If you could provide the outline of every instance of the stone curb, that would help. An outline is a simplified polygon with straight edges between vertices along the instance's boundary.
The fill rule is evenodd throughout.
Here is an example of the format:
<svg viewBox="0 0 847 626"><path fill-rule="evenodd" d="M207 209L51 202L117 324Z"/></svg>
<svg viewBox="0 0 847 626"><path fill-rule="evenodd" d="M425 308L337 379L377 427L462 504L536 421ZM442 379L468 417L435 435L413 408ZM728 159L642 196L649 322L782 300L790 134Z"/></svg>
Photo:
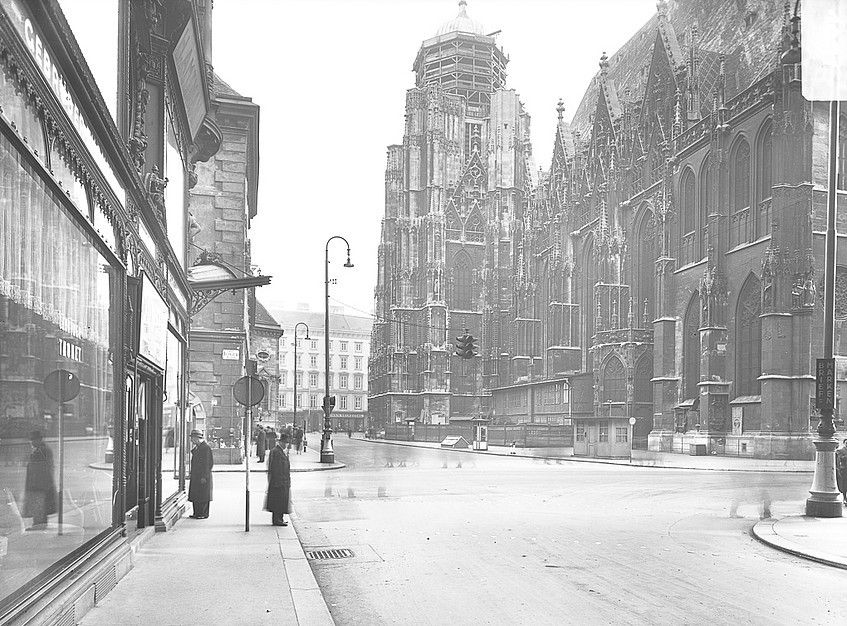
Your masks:
<svg viewBox="0 0 847 626"><path fill-rule="evenodd" d="M609 459L600 459L577 457L549 456L522 454L518 452L514 454L490 450L484 451L468 449L441 448L422 444L418 442L409 442L381 439L372 439L356 438L362 441L392 445L440 450L449 450L457 452L495 456L523 458L528 459L551 460L581 463L588 463L657 469L674 469L708 471L771 473L813 473L814 469L768 468L742 468L685 466L681 465L662 465L635 459L631 463L627 460ZM684 454L679 456L684 458Z"/></svg>
<svg viewBox="0 0 847 626"><path fill-rule="evenodd" d="M769 518L757 522L750 531L757 540L778 550L803 558L826 565L843 569L847 569L847 560L818 551L806 548L795 542L782 537L774 528L779 520Z"/></svg>
<svg viewBox="0 0 847 626"><path fill-rule="evenodd" d="M281 553L298 624L311 626L324 624L334 626L334 621L304 551L297 529L296 516L289 515L289 519L294 532L294 537L290 539L279 538Z"/></svg>

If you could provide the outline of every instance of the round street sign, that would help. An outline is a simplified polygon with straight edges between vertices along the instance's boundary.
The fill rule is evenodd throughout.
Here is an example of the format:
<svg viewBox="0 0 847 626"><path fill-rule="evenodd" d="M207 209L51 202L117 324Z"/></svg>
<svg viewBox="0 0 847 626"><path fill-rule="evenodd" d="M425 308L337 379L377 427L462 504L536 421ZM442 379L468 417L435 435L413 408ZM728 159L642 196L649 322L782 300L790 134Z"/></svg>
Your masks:
<svg viewBox="0 0 847 626"><path fill-rule="evenodd" d="M637 421L635 417L630 417L629 420L629 424L631 425L635 425L636 421Z"/></svg>
<svg viewBox="0 0 847 626"><path fill-rule="evenodd" d="M254 406L258 404L263 400L265 393L264 385L259 378L252 376L244 376L235 382L233 386L233 395L238 403L245 406Z"/></svg>
<svg viewBox="0 0 847 626"><path fill-rule="evenodd" d="M58 402L68 402L74 399L78 396L80 389L80 385L78 377L74 373L61 369L50 372L45 378L43 384L45 393L52 399Z"/></svg>

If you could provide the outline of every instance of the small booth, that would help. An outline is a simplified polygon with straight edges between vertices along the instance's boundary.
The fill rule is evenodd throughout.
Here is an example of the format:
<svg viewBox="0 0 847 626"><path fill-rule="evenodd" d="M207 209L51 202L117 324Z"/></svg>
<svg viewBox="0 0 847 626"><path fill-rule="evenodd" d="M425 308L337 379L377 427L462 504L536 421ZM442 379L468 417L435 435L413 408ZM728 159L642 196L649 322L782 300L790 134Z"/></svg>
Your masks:
<svg viewBox="0 0 847 626"><path fill-rule="evenodd" d="M489 418L477 417L472 419L473 431L474 435L473 440L473 449L477 450L488 451L488 426Z"/></svg>

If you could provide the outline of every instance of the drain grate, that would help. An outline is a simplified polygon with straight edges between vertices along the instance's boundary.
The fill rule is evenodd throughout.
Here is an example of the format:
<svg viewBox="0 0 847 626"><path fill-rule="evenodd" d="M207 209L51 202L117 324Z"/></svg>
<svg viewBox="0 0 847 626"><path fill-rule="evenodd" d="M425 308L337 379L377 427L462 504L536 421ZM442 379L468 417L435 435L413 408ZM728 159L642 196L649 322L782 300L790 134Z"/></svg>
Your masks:
<svg viewBox="0 0 847 626"><path fill-rule="evenodd" d="M307 558L315 560L327 560L349 558L356 556L350 549L342 548L337 549L332 549L310 550L306 552Z"/></svg>

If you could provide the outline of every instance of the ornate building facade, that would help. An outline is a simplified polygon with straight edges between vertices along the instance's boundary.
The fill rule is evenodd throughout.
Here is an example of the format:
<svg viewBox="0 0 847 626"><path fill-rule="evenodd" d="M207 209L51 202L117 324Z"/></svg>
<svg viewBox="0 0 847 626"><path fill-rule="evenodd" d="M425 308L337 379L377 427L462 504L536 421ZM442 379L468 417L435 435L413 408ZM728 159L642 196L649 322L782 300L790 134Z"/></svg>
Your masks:
<svg viewBox="0 0 847 626"><path fill-rule="evenodd" d="M480 127L482 152L475 161L472 100L453 83L427 65L446 45L454 45L459 68L471 66L466 39L496 47L493 41L462 27L425 42L416 62L417 84L407 98L407 129L403 145L389 147L385 216L379 259L371 405L383 420L431 419L434 406L449 416L480 410L493 419L535 421L534 407L549 394L559 414L544 419L573 426L575 455L624 456L632 445L657 451L688 452L692 444L709 453L760 457L811 458L810 425L814 425L812 358L822 352L822 295L828 128L826 111L801 97L799 21L792 21L792 4L770 0L659 1L656 14L613 56L602 55L599 68L569 124L560 101L551 167L534 182L529 169L528 119L521 107L503 109L513 92L502 89L504 72L492 73L491 91ZM481 363L474 364L475 386L468 388L446 345L465 326L481 339ZM484 181L475 188L468 177L478 162ZM847 187L843 156L838 188ZM436 66L453 77L457 71L442 61ZM473 213L468 207L480 206L479 231ZM837 285L841 288L847 275L839 266ZM453 125L453 109L466 117ZM452 129L466 131L451 143ZM846 315L839 304L836 327Z"/></svg>
<svg viewBox="0 0 847 626"><path fill-rule="evenodd" d="M493 37L467 16L464 0L457 17L442 26L434 37L424 40L413 66L417 82L406 96L406 120L403 144L389 146L386 174L386 208L380 243L371 358L369 364L369 414L374 425L414 419L435 423L488 411L488 397L483 390L496 379L501 368L531 371L532 361L510 361L508 312L512 304L512 228L532 193L528 117L515 91L505 87L507 58ZM483 339L484 357L465 361L454 355L451 343L466 330Z"/></svg>

